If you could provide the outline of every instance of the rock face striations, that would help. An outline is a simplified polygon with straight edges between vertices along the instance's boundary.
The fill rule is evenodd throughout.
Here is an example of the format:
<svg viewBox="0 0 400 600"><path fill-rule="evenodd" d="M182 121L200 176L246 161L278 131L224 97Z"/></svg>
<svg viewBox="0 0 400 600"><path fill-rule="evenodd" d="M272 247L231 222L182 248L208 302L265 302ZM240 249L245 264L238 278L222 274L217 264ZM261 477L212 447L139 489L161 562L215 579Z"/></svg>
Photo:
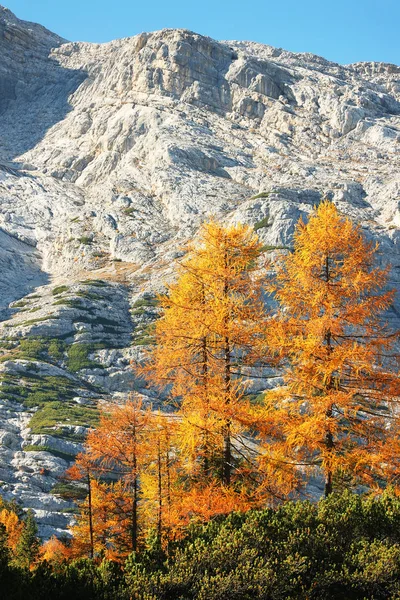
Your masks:
<svg viewBox="0 0 400 600"><path fill-rule="evenodd" d="M162 30L104 44L69 43L40 26L18 20L11 12L0 6L0 439L0 493L35 509L43 536L68 528L72 506L57 479L79 448L88 427L96 423L96 402L117 398L135 388L157 402L156 394L135 377L130 362L139 360L152 335L149 326L157 313L153 294L174 274L174 263L203 220L212 216L224 221L253 224L269 249L290 246L294 224L325 194L380 241L382 261L391 261L394 285L398 285L400 262L400 67L391 64L361 63L343 66L310 54L297 54L252 42L219 42L185 30ZM389 318L398 319L400 306L396 303Z"/></svg>

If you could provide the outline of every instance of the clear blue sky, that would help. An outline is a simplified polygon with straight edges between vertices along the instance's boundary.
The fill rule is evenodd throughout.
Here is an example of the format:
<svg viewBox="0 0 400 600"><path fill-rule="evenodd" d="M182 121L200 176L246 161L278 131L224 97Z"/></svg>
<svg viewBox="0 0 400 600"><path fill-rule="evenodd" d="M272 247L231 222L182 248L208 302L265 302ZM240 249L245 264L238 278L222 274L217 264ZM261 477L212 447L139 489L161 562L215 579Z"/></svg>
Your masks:
<svg viewBox="0 0 400 600"><path fill-rule="evenodd" d="M400 64L400 0L186 0L0 0L0 2L22 19L38 22L71 41L88 41L101 42L164 28L186 28L220 40L253 40L294 51L316 53L336 62L345 63L374 60Z"/></svg>

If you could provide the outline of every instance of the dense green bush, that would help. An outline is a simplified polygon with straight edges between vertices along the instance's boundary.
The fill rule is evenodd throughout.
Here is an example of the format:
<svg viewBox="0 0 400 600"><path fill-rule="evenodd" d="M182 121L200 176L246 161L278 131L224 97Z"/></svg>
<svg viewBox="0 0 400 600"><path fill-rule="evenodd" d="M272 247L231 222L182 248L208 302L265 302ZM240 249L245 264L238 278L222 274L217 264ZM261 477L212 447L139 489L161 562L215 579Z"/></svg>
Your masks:
<svg viewBox="0 0 400 600"><path fill-rule="evenodd" d="M191 526L182 540L171 544L167 557L153 541L140 554L130 556L124 565L98 559L94 562L87 559L52 566L44 562L32 572L25 570L13 571L7 562L7 553L0 548L0 584L11 590L8 582L17 576L19 584L12 587L11 600L38 600L42 599L63 600L69 598L89 600L365 600L400 599L400 499L388 491L380 499L364 498L348 493L332 496L315 504L307 502L290 502L276 509L267 509L217 518L204 526Z"/></svg>
<svg viewBox="0 0 400 600"><path fill-rule="evenodd" d="M102 368L101 364L93 360L89 359L89 354L93 352L95 349L94 345L89 343L75 343L69 347L68 351L68 355L67 366L71 371L76 372L82 369L93 368Z"/></svg>

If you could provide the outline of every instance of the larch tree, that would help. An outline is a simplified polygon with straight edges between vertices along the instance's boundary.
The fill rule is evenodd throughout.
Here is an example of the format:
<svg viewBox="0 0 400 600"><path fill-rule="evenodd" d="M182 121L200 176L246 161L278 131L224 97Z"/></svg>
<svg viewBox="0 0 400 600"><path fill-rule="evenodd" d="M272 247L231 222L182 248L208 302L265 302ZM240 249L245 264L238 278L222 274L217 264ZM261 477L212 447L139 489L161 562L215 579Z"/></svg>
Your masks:
<svg viewBox="0 0 400 600"><path fill-rule="evenodd" d="M0 506L0 524L4 526L7 536L7 544L10 550L15 553L22 531L23 527L23 523L20 519L18 515L12 510L8 508Z"/></svg>
<svg viewBox="0 0 400 600"><path fill-rule="evenodd" d="M177 427L176 418L170 414L158 412L153 414L148 433L148 441L150 449L148 463L146 469L141 475L141 487L142 491L145 526L148 533L155 530L157 542L160 547L168 548L169 542L174 539L181 526L179 516L183 490L180 484L181 472L179 456L177 452Z"/></svg>
<svg viewBox="0 0 400 600"><path fill-rule="evenodd" d="M93 473L93 464L87 455L82 452L77 455L74 463L65 473L63 478L65 481L82 482L86 486L87 492L87 497L84 504L81 506L80 521L80 528L84 527L84 523L86 520L88 534L89 556L90 558L94 558L94 541L93 518L92 493L92 484L95 476Z"/></svg>
<svg viewBox="0 0 400 600"><path fill-rule="evenodd" d="M252 228L242 225L223 226L211 221L203 226L195 243L190 246L187 257L181 262L178 280L168 287L168 292L158 299L163 312L155 327L155 344L147 371L152 380L162 385L170 384L172 397L176 399L181 423L180 452L187 457L192 479L203 485L216 480L228 488L233 482L233 476L240 479L240 471L237 467L239 454L245 460L249 460L248 452L243 452L242 441L245 429L242 418L248 411L245 382L249 377L249 368L262 358L255 351L262 339L266 314L259 260L262 252L262 246Z"/></svg>
<svg viewBox="0 0 400 600"><path fill-rule="evenodd" d="M118 479L124 487L125 492L129 494L131 499L129 508L130 522L130 550L137 551L139 541L140 525L139 521L140 475L148 463L149 456L148 432L152 417L150 409L144 409L142 401L138 398L131 398L125 405L107 405L102 409L99 426L94 430L89 431L85 445L86 458L100 476ZM126 516L121 512L121 519L125 520Z"/></svg>
<svg viewBox="0 0 400 600"><path fill-rule="evenodd" d="M119 560L127 556L132 549L131 542L131 517L130 513L132 505L130 495L125 488L122 481L108 483L92 477L91 482L90 509L91 519L88 521L89 503L89 496L84 500L78 503L78 514L76 518L76 522L71 529L73 536L70 552L72 556L80 557L89 555L93 558L103 557L113 560Z"/></svg>
<svg viewBox="0 0 400 600"><path fill-rule="evenodd" d="M322 468L325 479L325 495L332 493L335 475L341 472L349 474L370 485L394 468L387 460L383 451L387 446L387 439L396 428L396 408L399 392L397 358L393 348L395 337L384 322L384 314L393 302L394 290L386 290L388 270L377 265L377 245L365 238L360 228L338 212L333 203L323 200L310 217L307 224L299 221L294 236L294 251L283 256L277 266L274 291L281 310L268 331L269 343L286 362L283 386L266 395L266 441L262 458L263 467L272 472L278 464L299 474L309 466Z"/></svg>

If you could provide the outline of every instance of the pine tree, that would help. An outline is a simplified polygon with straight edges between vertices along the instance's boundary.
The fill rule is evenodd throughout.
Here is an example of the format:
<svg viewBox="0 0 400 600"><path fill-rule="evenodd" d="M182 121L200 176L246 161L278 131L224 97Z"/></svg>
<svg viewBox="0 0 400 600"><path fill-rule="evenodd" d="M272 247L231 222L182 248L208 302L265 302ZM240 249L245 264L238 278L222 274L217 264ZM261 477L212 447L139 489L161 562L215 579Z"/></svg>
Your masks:
<svg viewBox="0 0 400 600"><path fill-rule="evenodd" d="M19 566L25 569L29 569L38 560L40 552L40 542L38 536L37 538L38 529L33 512L30 508L26 514L20 536L16 547L15 556L15 563Z"/></svg>
<svg viewBox="0 0 400 600"><path fill-rule="evenodd" d="M294 237L294 252L284 256L277 267L275 293L282 310L268 333L270 343L286 362L285 385L267 395L265 422L266 442L262 459L263 467L277 474L276 465L300 475L298 467L320 467L325 475L325 495L332 493L335 475L349 473L372 486L375 477L386 477L393 467L384 460L383 448L391 430L389 423L396 420L396 402L399 391L396 360L392 349L394 339L384 322L383 315L393 302L394 292L385 290L388 270L377 266L377 246L365 239L360 228L339 213L332 203L324 200L311 216L307 224L299 222Z"/></svg>

